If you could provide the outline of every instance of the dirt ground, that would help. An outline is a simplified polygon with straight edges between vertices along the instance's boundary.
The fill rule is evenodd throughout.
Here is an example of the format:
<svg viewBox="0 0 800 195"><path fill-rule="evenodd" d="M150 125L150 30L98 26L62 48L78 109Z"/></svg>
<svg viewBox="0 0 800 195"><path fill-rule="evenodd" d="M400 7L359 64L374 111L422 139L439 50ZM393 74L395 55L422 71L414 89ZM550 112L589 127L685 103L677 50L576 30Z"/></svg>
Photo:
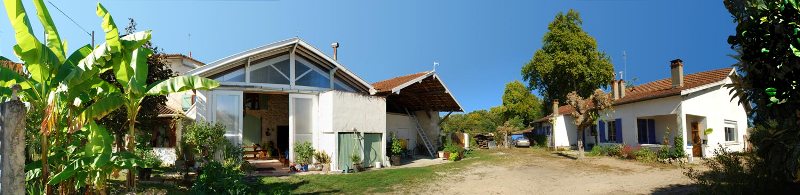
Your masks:
<svg viewBox="0 0 800 195"><path fill-rule="evenodd" d="M498 163L480 163L473 165L459 173L449 175L433 184L418 189L418 194L686 194L692 191L688 184L690 180L682 174L682 169L676 166L659 164L648 164L608 157L588 157L582 160L574 160L572 156L543 151L535 151L531 149L512 149L514 150L498 151L491 154L500 156L505 159Z"/></svg>

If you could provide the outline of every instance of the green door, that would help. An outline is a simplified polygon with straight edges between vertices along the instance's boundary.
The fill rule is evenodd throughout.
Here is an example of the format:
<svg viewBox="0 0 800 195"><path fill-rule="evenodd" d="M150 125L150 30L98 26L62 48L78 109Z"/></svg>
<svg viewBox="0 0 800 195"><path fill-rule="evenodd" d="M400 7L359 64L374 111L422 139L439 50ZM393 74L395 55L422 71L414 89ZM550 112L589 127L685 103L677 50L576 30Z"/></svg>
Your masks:
<svg viewBox="0 0 800 195"><path fill-rule="evenodd" d="M346 170L352 168L352 163L350 159L351 156L359 151L362 151L360 145L360 141L358 138L357 134L353 133L338 133L338 159L337 163L340 170Z"/></svg>
<svg viewBox="0 0 800 195"><path fill-rule="evenodd" d="M261 140L261 119L258 117L253 116L249 115L245 115L244 119L244 123L243 125L244 127L242 137L242 143L243 145L247 145L260 144Z"/></svg>
<svg viewBox="0 0 800 195"><path fill-rule="evenodd" d="M382 134L378 133L364 133L364 166L367 167L373 166L377 162L382 162L381 154L383 149L381 146Z"/></svg>

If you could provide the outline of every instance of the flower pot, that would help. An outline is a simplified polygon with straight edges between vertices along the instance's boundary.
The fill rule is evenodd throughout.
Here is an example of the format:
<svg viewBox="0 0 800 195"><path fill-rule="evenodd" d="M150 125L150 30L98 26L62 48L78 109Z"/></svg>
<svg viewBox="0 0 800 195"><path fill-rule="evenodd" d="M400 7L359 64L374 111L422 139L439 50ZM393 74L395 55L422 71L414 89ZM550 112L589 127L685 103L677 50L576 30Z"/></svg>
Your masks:
<svg viewBox="0 0 800 195"><path fill-rule="evenodd" d="M448 158L449 160L450 154L450 153L451 152L445 151L443 157L443 158L447 160Z"/></svg>
<svg viewBox="0 0 800 195"><path fill-rule="evenodd" d="M390 157L391 165L395 166L399 166L401 163L401 156L399 155L393 155Z"/></svg>
<svg viewBox="0 0 800 195"><path fill-rule="evenodd" d="M308 164L303 164L302 167L301 171L306 172L308 171Z"/></svg>

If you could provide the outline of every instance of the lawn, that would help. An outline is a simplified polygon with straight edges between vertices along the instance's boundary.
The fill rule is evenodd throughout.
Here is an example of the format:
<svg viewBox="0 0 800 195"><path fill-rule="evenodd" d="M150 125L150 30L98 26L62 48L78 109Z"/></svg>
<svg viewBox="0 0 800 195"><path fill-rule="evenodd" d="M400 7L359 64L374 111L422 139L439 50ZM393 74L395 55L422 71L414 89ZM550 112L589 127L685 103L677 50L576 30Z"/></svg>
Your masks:
<svg viewBox="0 0 800 195"><path fill-rule="evenodd" d="M468 154L466 158L460 161L423 167L388 169L377 170L348 174L334 174L324 175L320 174L308 175L295 175L287 177L248 177L251 186L260 194L316 194L323 193L346 194L362 194L409 190L426 182L434 181L450 173L455 173L471 165L479 163L496 163L505 159L500 156L492 154L504 150L477 150ZM144 194L189 194L187 186L141 182L137 192ZM122 188L122 181L112 181L110 188Z"/></svg>

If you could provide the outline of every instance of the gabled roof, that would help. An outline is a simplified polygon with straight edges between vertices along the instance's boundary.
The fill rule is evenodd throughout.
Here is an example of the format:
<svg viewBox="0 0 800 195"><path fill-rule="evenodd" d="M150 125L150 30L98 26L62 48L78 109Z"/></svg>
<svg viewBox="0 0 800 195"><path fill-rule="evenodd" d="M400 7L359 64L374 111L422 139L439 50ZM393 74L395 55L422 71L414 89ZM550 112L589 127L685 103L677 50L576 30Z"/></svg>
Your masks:
<svg viewBox="0 0 800 195"><path fill-rule="evenodd" d="M412 110L453 111L464 111L460 104L434 71L423 72L401 76L381 81L372 84L376 91L376 95L380 95L387 96L387 104L394 103L400 104Z"/></svg>
<svg viewBox="0 0 800 195"><path fill-rule="evenodd" d="M628 88L626 88L625 97L613 101L615 106L638 102L672 96L679 95L683 95L701 90L710 87L720 85L730 75L734 73L733 68L721 68L723 69L718 69L701 72L685 75L684 80L684 85L681 87L673 88L671 78L663 79ZM574 109L571 105L566 105L558 107L558 115L566 115L571 113ZM547 117L553 117L551 115Z"/></svg>
<svg viewBox="0 0 800 195"><path fill-rule="evenodd" d="M181 58L186 59L193 62L198 64L202 66L202 65L206 65L206 64L198 60L191 57L187 56L183 54L175 53L171 54L163 54L159 55L160 57L167 58Z"/></svg>
<svg viewBox="0 0 800 195"><path fill-rule="evenodd" d="M268 44L225 57L210 63L202 67L187 72L188 75L210 76L210 74L229 68L231 66L237 65L236 63L245 60L249 57L258 55L264 53L289 47L290 48L294 48L301 47L317 57L318 57L331 64L337 69L337 75L342 73L359 85L371 93L375 92L374 87L350 71L342 65L311 45L299 38L296 37Z"/></svg>

